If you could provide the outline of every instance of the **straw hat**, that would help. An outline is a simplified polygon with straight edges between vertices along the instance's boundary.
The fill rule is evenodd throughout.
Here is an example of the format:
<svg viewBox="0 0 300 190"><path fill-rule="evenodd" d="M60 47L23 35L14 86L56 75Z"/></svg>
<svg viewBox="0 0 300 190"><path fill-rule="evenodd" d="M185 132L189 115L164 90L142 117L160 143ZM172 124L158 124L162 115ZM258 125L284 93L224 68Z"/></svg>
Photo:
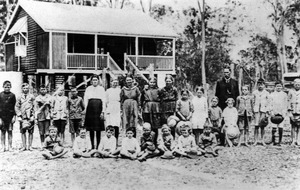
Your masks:
<svg viewBox="0 0 300 190"><path fill-rule="evenodd" d="M171 116L169 116L167 120L167 125L170 127L175 127L177 123L179 120L179 118L173 115Z"/></svg>

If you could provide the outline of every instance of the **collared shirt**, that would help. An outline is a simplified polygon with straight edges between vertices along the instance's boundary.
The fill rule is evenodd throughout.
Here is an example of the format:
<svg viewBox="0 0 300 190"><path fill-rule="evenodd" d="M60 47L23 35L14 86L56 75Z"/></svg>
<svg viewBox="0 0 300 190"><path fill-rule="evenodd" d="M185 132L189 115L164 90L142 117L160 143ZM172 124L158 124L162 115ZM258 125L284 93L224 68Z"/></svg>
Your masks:
<svg viewBox="0 0 300 190"><path fill-rule="evenodd" d="M54 121L55 120L66 120L68 115L68 98L65 96L59 96L57 95L53 97L52 112Z"/></svg>
<svg viewBox="0 0 300 190"><path fill-rule="evenodd" d="M178 141L177 148L186 150L196 150L197 148L196 144L195 139L193 136L189 135L188 137L184 137L182 134L180 137L179 135Z"/></svg>
<svg viewBox="0 0 300 190"><path fill-rule="evenodd" d="M38 121L41 121L50 120L51 115L51 111L52 97L48 94L44 95L38 95L35 100L35 119L36 117Z"/></svg>
<svg viewBox="0 0 300 190"><path fill-rule="evenodd" d="M247 116L252 116L254 111L253 108L254 104L254 100L252 96L248 95L244 96L238 96L237 99L236 107L238 111L238 115L243 116L246 110Z"/></svg>
<svg viewBox="0 0 300 190"><path fill-rule="evenodd" d="M281 114L283 117L286 116L288 108L288 102L287 97L288 97L286 93L282 91L278 92L276 91L272 93L271 92L270 99L270 111L272 111L274 115L275 114Z"/></svg>
<svg viewBox="0 0 300 190"><path fill-rule="evenodd" d="M73 144L73 148L74 152L82 152L87 151L91 149L91 145L90 140L86 137L87 138L82 138L79 136L77 137L76 137Z"/></svg>
<svg viewBox="0 0 300 190"><path fill-rule="evenodd" d="M268 91L264 90L260 91L259 90L255 90L253 93L254 99L254 107L253 109L255 113L259 112L263 112L264 113L268 111L269 111L269 106L270 100L269 95L270 95Z"/></svg>
<svg viewBox="0 0 300 190"><path fill-rule="evenodd" d="M102 136L98 149L100 151L106 151L104 150L115 151L116 149L116 138L113 136L112 135L109 139L106 135L103 138Z"/></svg>
<svg viewBox="0 0 300 190"><path fill-rule="evenodd" d="M76 97L72 97L68 99L69 113L69 118L72 119L81 119L82 117L82 111L83 111L85 107L84 106L83 99L81 97L77 96Z"/></svg>
<svg viewBox="0 0 300 190"><path fill-rule="evenodd" d="M15 107L16 115L20 117L22 117L22 119L29 119L34 116L34 102L35 98L33 94L25 94L23 92L19 98L18 96Z"/></svg>
<svg viewBox="0 0 300 190"><path fill-rule="evenodd" d="M128 150L135 150L137 154L138 153L140 152L140 146L136 138L132 137L130 140L128 137L126 137L122 139L121 154L123 153L127 154Z"/></svg>

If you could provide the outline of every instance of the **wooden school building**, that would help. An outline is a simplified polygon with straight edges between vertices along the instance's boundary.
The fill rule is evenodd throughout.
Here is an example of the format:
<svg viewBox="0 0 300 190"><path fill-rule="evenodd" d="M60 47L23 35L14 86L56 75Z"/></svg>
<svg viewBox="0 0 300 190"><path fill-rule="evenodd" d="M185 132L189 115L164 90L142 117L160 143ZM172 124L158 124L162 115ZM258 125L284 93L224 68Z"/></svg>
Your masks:
<svg viewBox="0 0 300 190"><path fill-rule="evenodd" d="M24 76L24 81L33 78L37 86L42 83L49 84L53 89L64 81L68 81L68 77L73 76L72 82L79 84L94 73L102 74L104 69L107 73L107 81L111 77L122 75L131 67L144 78L147 78L149 67L151 63L153 73L158 77L158 81L163 81L166 74L175 74L175 41L177 34L169 28L161 24L149 16L141 11L103 8L65 4L22 0L20 0L3 35L2 36L0 42L4 44L5 50L4 54L6 71L22 71Z"/></svg>

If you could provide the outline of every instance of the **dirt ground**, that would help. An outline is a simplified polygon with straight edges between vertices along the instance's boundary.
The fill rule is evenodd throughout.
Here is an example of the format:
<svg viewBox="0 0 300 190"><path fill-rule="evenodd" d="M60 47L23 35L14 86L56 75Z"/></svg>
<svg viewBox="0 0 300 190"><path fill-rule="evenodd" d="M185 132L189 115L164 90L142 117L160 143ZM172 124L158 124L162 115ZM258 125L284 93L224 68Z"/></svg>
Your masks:
<svg viewBox="0 0 300 190"><path fill-rule="evenodd" d="M220 156L216 158L210 158L200 157L197 159L177 158L172 160L163 160L159 158L150 159L144 162L116 159L83 158L77 159L72 158L72 151L69 147L69 153L62 159L48 161L43 158L40 151L36 149L40 146L39 139L38 130L35 130L33 146L36 148L33 152L25 151L20 153L18 149L21 147L21 139L17 126L14 131L13 144L15 151L0 153L0 190L29 189L68 189L72 190L91 189L181 189L252 189L289 189L293 190L300 189L300 148L295 148L288 146L290 140L289 135L289 131L285 131L284 140L286 144L281 147L275 147L270 145L266 147L258 146L249 148L245 147L225 148L220 152ZM66 132L67 144L70 145L70 134ZM270 135L270 129L266 132Z"/></svg>

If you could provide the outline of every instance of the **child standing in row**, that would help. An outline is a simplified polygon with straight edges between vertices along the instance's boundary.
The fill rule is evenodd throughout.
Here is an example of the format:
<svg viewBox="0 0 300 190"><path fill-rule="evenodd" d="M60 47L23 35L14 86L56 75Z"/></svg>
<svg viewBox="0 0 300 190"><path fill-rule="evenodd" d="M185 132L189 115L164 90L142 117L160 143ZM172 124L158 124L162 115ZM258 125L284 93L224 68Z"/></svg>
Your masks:
<svg viewBox="0 0 300 190"><path fill-rule="evenodd" d="M13 124L15 121L15 108L16 98L14 94L10 91L12 86L10 81L4 81L3 85L4 91L0 93L0 119L1 139L1 147L2 145L0 152L4 152L6 149L6 131L8 134L8 149L6 150L11 151L12 149L12 138Z"/></svg>
<svg viewBox="0 0 300 190"><path fill-rule="evenodd" d="M54 95L52 103L52 112L53 124L58 130L58 134L61 138L63 143L65 142L65 128L68 116L68 98L65 96L63 96L64 92L64 90L65 89L62 88L58 89L57 95Z"/></svg>
<svg viewBox="0 0 300 190"><path fill-rule="evenodd" d="M32 146L34 127L34 102L35 98L34 95L30 94L29 91L29 84L23 82L22 87L22 92L21 96L17 99L15 107L16 114L19 122L20 122L20 130L22 141L22 145L21 151L25 151L26 149L31 151L32 150ZM26 135L26 131L28 131L28 141L27 141ZM27 145L26 140L28 143Z"/></svg>
<svg viewBox="0 0 300 190"><path fill-rule="evenodd" d="M294 82L294 89L290 90L288 95L289 105L290 118L292 127L291 135L292 137L292 141L291 145L293 146L298 145L299 147L298 139L300 124L300 79L295 79Z"/></svg>
<svg viewBox="0 0 300 190"><path fill-rule="evenodd" d="M78 136L80 127L82 127L82 113L85 107L82 98L78 96L78 92L76 88L71 88L71 96L68 100L68 104L69 116L69 132L71 133L71 137L72 143L73 144L75 137L75 133L77 137Z"/></svg>
<svg viewBox="0 0 300 190"><path fill-rule="evenodd" d="M203 96L204 94L204 89L201 87L197 87L196 90L197 96L196 96L192 99L192 103L194 110L193 114L192 115L192 130L195 137L196 143L197 145L199 142L199 137L202 132L203 134L203 128L205 123L208 118L208 110L207 99Z"/></svg>
<svg viewBox="0 0 300 190"><path fill-rule="evenodd" d="M255 141L253 145L257 145L258 141L259 129L261 130L261 142L264 147L266 145L264 141L265 127L264 125L259 125L259 124L267 115L269 111L269 92L265 90L265 83L263 79L258 79L257 83L258 89L253 92L254 100L254 104L253 111L254 109L255 122L254 139Z"/></svg>
<svg viewBox="0 0 300 190"><path fill-rule="evenodd" d="M238 111L238 124L240 132L240 134L238 146L240 146L242 143L243 136L244 138L244 140L245 146L249 146L248 142L249 136L249 129L251 121L251 117L253 116L253 107L254 103L253 99L249 94L249 87L245 85L245 86L242 87L242 95L237 97L237 100L236 107Z"/></svg>
<svg viewBox="0 0 300 190"><path fill-rule="evenodd" d="M219 100L218 97L214 96L211 100L211 106L208 111L208 116L212 124L212 132L215 133L220 140L220 144L224 144L225 138L224 134L222 133L221 132L222 124L221 126L222 120L222 111L220 107L218 105Z"/></svg>
<svg viewBox="0 0 300 190"><path fill-rule="evenodd" d="M273 145L277 145L280 146L282 140L283 132L283 128L284 124L283 120L287 115L288 106L287 95L286 93L282 91L283 86L281 82L279 81L278 80L275 84L275 90L270 96L270 107L271 123L274 116L278 117L278 116L282 118L282 121L278 124L272 123L272 141ZM279 138L279 142L277 144L275 141L275 134L278 127Z"/></svg>
<svg viewBox="0 0 300 190"><path fill-rule="evenodd" d="M40 95L37 96L35 100L35 118L38 122L38 125L40 137L42 147L44 143L44 139L49 135L49 129L51 117L51 111L52 99L50 95L48 93L47 95L47 90L45 85L41 85L40 88Z"/></svg>
<svg viewBox="0 0 300 190"><path fill-rule="evenodd" d="M190 121L191 118L194 111L194 107L192 103L189 98L189 91L187 90L182 90L181 93L181 99L177 100L176 107L176 114L178 118L182 121Z"/></svg>

